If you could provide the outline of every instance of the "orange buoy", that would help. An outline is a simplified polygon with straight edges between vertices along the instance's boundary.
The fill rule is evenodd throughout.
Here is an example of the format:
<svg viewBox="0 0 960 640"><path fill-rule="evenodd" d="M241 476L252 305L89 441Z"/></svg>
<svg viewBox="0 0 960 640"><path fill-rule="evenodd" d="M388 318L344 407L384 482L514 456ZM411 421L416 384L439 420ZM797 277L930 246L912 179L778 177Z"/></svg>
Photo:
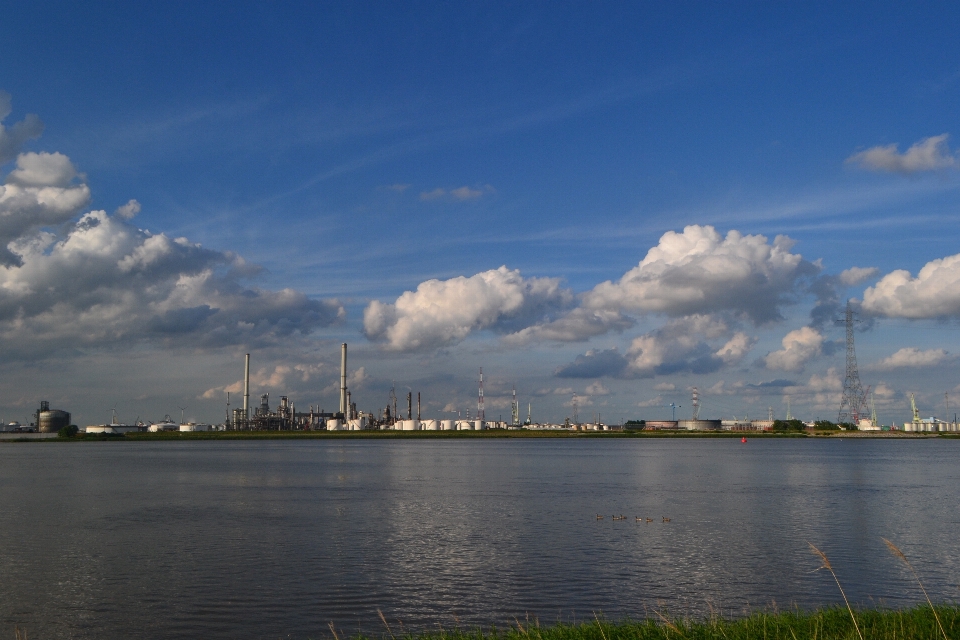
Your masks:
<svg viewBox="0 0 960 640"><path fill-rule="evenodd" d="M742 443L746 443L747 442L747 438L746 437L742 437L741 441Z"/></svg>

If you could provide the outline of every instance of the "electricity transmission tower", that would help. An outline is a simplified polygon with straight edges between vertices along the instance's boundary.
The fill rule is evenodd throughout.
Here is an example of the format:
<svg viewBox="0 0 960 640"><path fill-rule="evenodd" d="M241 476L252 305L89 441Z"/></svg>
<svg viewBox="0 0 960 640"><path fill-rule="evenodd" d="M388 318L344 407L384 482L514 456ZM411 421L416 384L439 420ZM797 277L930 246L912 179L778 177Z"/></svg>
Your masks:
<svg viewBox="0 0 960 640"><path fill-rule="evenodd" d="M841 403L838 415L838 423L851 423L858 426L861 411L866 401L866 393L863 388L859 376L854 341L854 324L859 322L848 300L844 321L846 328L846 372Z"/></svg>

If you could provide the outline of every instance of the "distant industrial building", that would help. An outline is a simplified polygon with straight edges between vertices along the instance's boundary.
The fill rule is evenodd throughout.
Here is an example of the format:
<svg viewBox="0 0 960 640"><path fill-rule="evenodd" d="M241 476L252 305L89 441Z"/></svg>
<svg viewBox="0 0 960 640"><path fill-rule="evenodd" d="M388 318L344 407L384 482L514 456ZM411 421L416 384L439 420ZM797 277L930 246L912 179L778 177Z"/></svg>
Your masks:
<svg viewBox="0 0 960 640"><path fill-rule="evenodd" d="M39 433L55 433L71 424L71 413L56 409L50 409L49 401L40 401L40 407L36 413L35 424Z"/></svg>

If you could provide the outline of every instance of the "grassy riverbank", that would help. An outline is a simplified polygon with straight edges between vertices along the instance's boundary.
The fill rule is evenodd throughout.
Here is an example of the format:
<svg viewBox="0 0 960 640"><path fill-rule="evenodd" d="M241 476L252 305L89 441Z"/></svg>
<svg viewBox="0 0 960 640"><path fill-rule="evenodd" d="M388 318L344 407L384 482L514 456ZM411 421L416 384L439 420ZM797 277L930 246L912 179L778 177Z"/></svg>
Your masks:
<svg viewBox="0 0 960 640"><path fill-rule="evenodd" d="M579 624L560 624L545 626L526 620L517 620L511 627L480 630L441 630L417 635L400 633L398 629L386 626L380 636L352 636L332 627L331 632L339 640L370 638L381 640L676 640L822 640L843 639L886 640L941 639L960 639L960 607L953 605L940 605L936 609L943 627L942 633L930 608L925 606L904 610L861 610L855 612L858 630L846 608L833 608L807 613L798 611L776 612L757 612L745 618L732 620L719 617L695 622L671 619L658 614L641 622L626 621L614 623L598 618Z"/></svg>

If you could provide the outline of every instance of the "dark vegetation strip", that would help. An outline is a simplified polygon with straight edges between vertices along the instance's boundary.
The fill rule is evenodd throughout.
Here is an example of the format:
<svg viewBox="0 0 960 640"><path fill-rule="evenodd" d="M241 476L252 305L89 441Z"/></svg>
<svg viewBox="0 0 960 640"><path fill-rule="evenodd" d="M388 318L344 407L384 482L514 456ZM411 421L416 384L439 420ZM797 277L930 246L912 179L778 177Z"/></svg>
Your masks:
<svg viewBox="0 0 960 640"><path fill-rule="evenodd" d="M747 617L734 620L716 617L703 621L686 621L660 616L642 621L609 622L599 618L579 624L560 624L545 626L531 620L518 620L508 628L438 630L419 634L393 634L399 630L386 626L383 634L350 636L330 625L335 640L483 640L679 640L841 640L860 639L860 632L866 640L889 640L960 639L960 607L953 605L938 605L935 610L943 626L943 633L931 608L924 605L904 610L889 610L881 609L855 610L856 626L845 607L829 608L816 611L756 612Z"/></svg>

